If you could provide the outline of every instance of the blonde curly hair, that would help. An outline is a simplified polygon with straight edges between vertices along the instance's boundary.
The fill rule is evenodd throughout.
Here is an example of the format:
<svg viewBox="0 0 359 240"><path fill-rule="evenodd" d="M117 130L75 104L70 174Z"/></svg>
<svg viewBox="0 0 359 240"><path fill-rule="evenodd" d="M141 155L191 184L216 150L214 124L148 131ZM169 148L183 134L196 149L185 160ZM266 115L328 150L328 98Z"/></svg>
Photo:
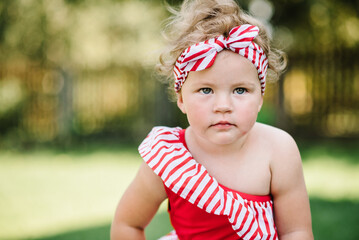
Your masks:
<svg viewBox="0 0 359 240"><path fill-rule="evenodd" d="M231 28L244 24L256 25L260 29L259 34L254 40L264 51L268 58L268 74L267 79L273 81L277 80L286 66L286 59L285 54L281 51L270 47L270 38L265 28L261 22L243 11L234 0L184 0L179 10L175 10L174 8L168 7L173 16L169 18L163 34L167 43L167 47L160 56L160 61L156 68L159 73L167 78L170 84L170 88L173 89L173 84L174 80L173 73L173 68L177 59L185 49L194 44L221 35L227 37Z"/></svg>

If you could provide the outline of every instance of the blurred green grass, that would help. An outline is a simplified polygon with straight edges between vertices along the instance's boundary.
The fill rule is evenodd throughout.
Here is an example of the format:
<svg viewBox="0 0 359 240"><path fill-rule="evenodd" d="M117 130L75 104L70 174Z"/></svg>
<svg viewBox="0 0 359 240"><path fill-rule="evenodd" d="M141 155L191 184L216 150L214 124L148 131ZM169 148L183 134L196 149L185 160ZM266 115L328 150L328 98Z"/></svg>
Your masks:
<svg viewBox="0 0 359 240"><path fill-rule="evenodd" d="M0 239L59 239L73 240L78 239L109 239L109 232L111 220L117 203L121 195L134 176L141 161L135 147L127 146L112 147L102 146L63 151L56 150L16 151L0 151ZM359 220L359 163L359 152L355 145L326 143L318 144L304 142L299 144L303 158L303 163L308 190L310 194L314 233L316 239L359 239L359 231L357 227ZM146 230L147 239L155 239L168 232L171 228L166 210L165 202L151 223Z"/></svg>

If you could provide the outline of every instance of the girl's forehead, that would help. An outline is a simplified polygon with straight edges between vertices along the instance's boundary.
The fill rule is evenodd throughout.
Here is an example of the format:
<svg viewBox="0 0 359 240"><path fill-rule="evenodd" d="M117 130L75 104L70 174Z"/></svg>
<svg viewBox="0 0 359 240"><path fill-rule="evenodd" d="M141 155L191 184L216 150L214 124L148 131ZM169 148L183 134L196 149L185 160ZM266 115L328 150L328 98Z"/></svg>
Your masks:
<svg viewBox="0 0 359 240"><path fill-rule="evenodd" d="M214 79L227 79L225 78L234 79L245 79L259 81L256 67L246 58L242 56L231 51L223 51L218 53L212 66L206 69L199 71L191 71L188 75L188 79L194 78L199 79L204 81Z"/></svg>

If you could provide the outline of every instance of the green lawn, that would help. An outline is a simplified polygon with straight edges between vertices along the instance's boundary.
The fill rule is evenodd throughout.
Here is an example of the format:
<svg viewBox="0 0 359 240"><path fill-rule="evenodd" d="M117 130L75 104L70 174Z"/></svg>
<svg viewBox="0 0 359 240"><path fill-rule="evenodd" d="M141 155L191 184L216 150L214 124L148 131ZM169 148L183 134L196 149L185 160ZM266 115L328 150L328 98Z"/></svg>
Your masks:
<svg viewBox="0 0 359 240"><path fill-rule="evenodd" d="M115 149L104 148L88 151L73 151L61 152L53 150L43 150L23 152L0 151L0 239L64 239L68 240L83 239L109 239L109 232L111 220L118 200L128 184L134 176L141 161L137 154L136 149L127 147ZM313 218L313 228L316 239L343 239L350 240L359 239L359 172L358 149L342 146L337 148L329 147L308 146L304 144L303 156L306 181L311 200L311 206ZM166 210L166 204L163 204L155 218L145 232L149 240L154 239L171 230Z"/></svg>

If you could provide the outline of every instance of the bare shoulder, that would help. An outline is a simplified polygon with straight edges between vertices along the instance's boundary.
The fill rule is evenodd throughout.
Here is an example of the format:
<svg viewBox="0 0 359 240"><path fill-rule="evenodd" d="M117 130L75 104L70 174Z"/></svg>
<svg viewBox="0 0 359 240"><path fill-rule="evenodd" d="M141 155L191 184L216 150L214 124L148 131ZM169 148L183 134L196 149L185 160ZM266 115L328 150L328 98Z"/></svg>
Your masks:
<svg viewBox="0 0 359 240"><path fill-rule="evenodd" d="M295 181L302 178L302 162L300 154L296 143L292 136L286 132L282 130L275 127L270 126L263 124L256 124L257 131L261 131L262 140L264 145L267 146L267 150L270 154L270 168L272 177L271 178L271 184L272 194L276 193L283 190L284 188L288 188Z"/></svg>
<svg viewBox="0 0 359 240"><path fill-rule="evenodd" d="M302 162L299 150L295 141L291 135L284 131L278 128L264 124L258 123L255 126L256 130L260 136L259 140L261 145L267 153L269 157L269 161L272 178L272 182L279 179L284 175L291 173L298 172L302 172Z"/></svg>
<svg viewBox="0 0 359 240"><path fill-rule="evenodd" d="M256 123L255 127L255 131L258 132L258 136L260 136L260 140L262 145L266 146L273 157L271 158L274 160L295 154L295 155L300 154L296 143L292 136L283 130L272 126L261 123Z"/></svg>
<svg viewBox="0 0 359 240"><path fill-rule="evenodd" d="M262 135L265 139L269 140L274 143L279 143L283 144L287 143L292 144L294 143L295 144L294 140L290 134L289 134L285 131L276 127L261 123L256 122L258 123L255 124L255 128L262 133Z"/></svg>

